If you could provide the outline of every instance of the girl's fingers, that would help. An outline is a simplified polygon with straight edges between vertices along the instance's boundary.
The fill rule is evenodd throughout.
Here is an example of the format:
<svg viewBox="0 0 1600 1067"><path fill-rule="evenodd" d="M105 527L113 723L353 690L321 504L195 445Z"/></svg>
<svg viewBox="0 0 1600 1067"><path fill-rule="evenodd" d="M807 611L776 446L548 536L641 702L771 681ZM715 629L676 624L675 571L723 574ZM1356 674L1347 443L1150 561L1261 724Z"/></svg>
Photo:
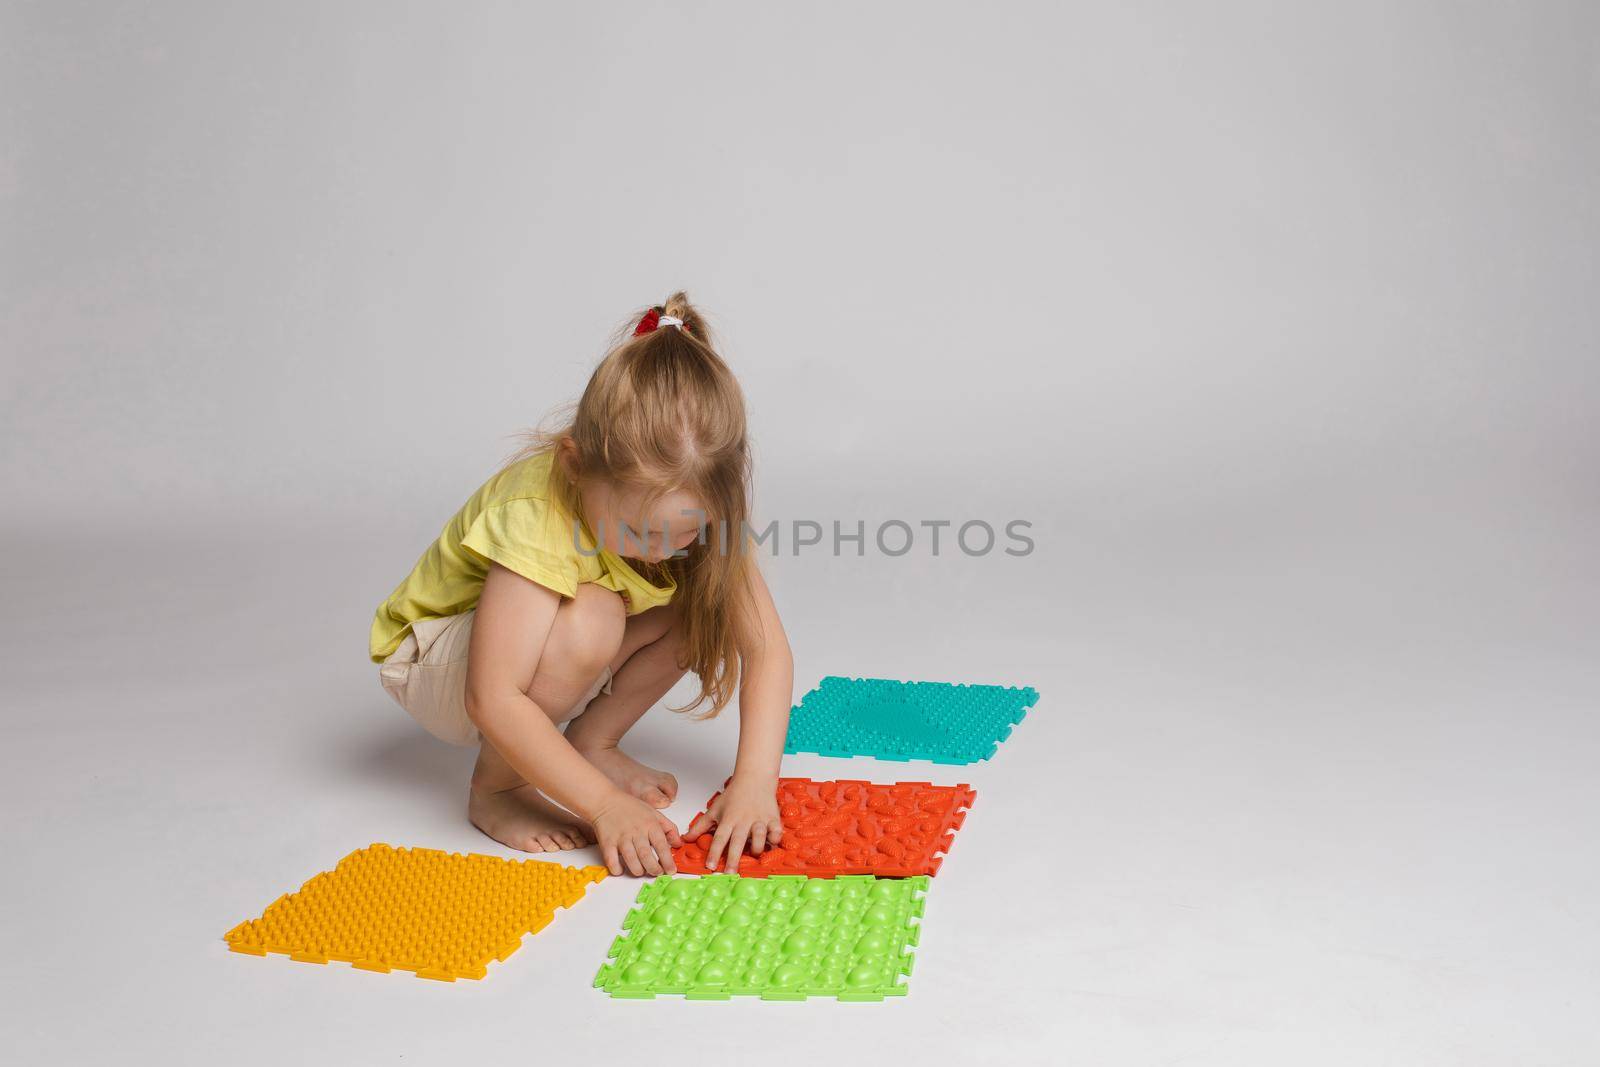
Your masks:
<svg viewBox="0 0 1600 1067"><path fill-rule="evenodd" d="M769 845L776 845L780 843L782 838L783 830L782 824L780 819L775 818L770 820L768 824L767 841Z"/></svg>
<svg viewBox="0 0 1600 1067"><path fill-rule="evenodd" d="M749 832L749 828L746 824L736 827L730 836L727 855L727 870L731 873L737 873L739 864Z"/></svg>
<svg viewBox="0 0 1600 1067"><path fill-rule="evenodd" d="M603 861L609 872L614 876L620 876L624 873L619 858L617 847L609 842L602 845L602 855Z"/></svg>
<svg viewBox="0 0 1600 1067"><path fill-rule="evenodd" d="M642 833L635 840L635 848L647 874L653 877L660 876L663 872L654 843L648 833Z"/></svg>
<svg viewBox="0 0 1600 1067"><path fill-rule="evenodd" d="M631 839L624 838L620 843L619 850L628 872L636 877L642 877L644 872L634 845Z"/></svg>
<svg viewBox="0 0 1600 1067"><path fill-rule="evenodd" d="M707 853L706 866L708 870L715 870L722 856L723 851L727 843L729 832L729 827L719 824Z"/></svg>
<svg viewBox="0 0 1600 1067"><path fill-rule="evenodd" d="M660 816L660 824L664 838L671 847L676 848L684 842L675 825L664 816Z"/></svg>
<svg viewBox="0 0 1600 1067"><path fill-rule="evenodd" d="M696 817L686 835L691 839L712 831L721 821L720 814L721 808L719 803L713 803L708 806L707 811Z"/></svg>
<svg viewBox="0 0 1600 1067"><path fill-rule="evenodd" d="M663 869L664 873L671 874L676 873L675 865L671 849L667 841L665 834L658 830L652 832L649 839Z"/></svg>
<svg viewBox="0 0 1600 1067"><path fill-rule="evenodd" d="M757 822L751 825L749 838L751 854L759 857L765 849L767 832L766 824L762 822Z"/></svg>

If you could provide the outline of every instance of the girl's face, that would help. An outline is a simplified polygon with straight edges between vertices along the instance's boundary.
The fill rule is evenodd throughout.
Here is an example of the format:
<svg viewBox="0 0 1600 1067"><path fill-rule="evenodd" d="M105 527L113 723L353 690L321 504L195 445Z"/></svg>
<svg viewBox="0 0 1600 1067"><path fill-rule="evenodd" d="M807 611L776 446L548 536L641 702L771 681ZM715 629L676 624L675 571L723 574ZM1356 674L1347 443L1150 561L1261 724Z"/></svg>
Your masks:
<svg viewBox="0 0 1600 1067"><path fill-rule="evenodd" d="M698 539L705 524L704 505L697 496L683 489L663 495L647 508L645 490L595 479L579 486L582 510L599 547L620 556L656 563L686 549Z"/></svg>

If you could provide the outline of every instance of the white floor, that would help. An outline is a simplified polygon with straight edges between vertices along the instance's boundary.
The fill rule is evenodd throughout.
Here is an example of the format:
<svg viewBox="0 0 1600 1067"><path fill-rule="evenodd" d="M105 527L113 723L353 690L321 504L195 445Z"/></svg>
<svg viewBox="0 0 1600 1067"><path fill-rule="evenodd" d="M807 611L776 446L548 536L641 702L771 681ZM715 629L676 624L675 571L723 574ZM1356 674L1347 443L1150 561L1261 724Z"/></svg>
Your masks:
<svg viewBox="0 0 1600 1067"><path fill-rule="evenodd" d="M109 540L25 539L12 544L11 598L5 794L5 1043L13 1062L355 1063L553 1055L662 1062L750 1055L764 1063L972 1061L1209 1064L1586 1064L1600 1056L1591 1010L1598 993L1594 563L1569 530L1462 528L1451 538L1307 528L1292 558L1269 545L1208 542L1203 528L1164 548L1062 521L1049 560L811 566L779 559L768 566L796 643L802 690L828 672L1028 684L1044 695L995 760L967 769L792 757L788 774L973 782L980 796L931 892L909 997L880 1004L615 1002L588 987L637 885L611 878L481 982L437 983L229 954L221 933L346 853L373 841L504 853L464 822L461 793L471 754L432 742L384 698L361 654L367 614L404 550L367 551L372 530L310 518L271 541L222 524L201 540L174 544L131 530ZM640 726L634 751L679 773L685 819L727 771L736 717L698 726L658 712ZM926 601L907 592L936 579L949 595Z"/></svg>
<svg viewBox="0 0 1600 1067"><path fill-rule="evenodd" d="M777 4L13 3L0 3L0 1064L357 1065L371 1063L1081 1064L1085 1067L1593 1067L1600 1062L1600 374L1596 3L870 3L832 10ZM470 753L433 742L382 694L364 650L372 610L524 428L580 393L610 328L681 284L709 311L749 403L760 521L1030 519L1038 549L1026 559L945 554L767 560L805 690L827 673L1035 685L1042 699L993 761L967 768L790 758L788 774L972 782L979 797L931 891L909 996L883 1004L613 1001L589 987L637 887L609 879L483 981L447 984L228 953L225 931L370 842L503 853L463 817ZM680 777L685 821L729 772L738 716L698 724L651 713L627 744Z"/></svg>

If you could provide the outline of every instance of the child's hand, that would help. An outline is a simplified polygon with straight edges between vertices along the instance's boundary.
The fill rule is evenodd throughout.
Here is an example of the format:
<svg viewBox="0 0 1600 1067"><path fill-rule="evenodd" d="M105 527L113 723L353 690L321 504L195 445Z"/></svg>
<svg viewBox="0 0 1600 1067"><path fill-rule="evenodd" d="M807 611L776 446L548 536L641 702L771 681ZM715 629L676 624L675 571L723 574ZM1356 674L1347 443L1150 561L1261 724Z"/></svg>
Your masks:
<svg viewBox="0 0 1600 1067"><path fill-rule="evenodd" d="M779 844L783 831L776 798L776 784L771 781L742 781L734 779L699 818L690 826L687 835L691 840L715 826L716 830L706 855L705 868L715 871L726 850L729 871L736 873L747 841L752 854L759 856L767 845Z"/></svg>
<svg viewBox="0 0 1600 1067"><path fill-rule="evenodd" d="M669 874L676 873L671 849L683 843L677 829L663 814L636 798L619 790L593 817L592 822L605 864L613 876L628 873L634 876Z"/></svg>

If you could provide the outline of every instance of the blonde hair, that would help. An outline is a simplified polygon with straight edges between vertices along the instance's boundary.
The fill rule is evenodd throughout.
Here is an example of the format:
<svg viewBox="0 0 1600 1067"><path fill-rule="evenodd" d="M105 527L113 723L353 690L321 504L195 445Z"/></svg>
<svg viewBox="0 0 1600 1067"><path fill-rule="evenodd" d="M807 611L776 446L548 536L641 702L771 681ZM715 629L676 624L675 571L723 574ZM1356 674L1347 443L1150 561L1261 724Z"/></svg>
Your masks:
<svg viewBox="0 0 1600 1067"><path fill-rule="evenodd" d="M737 380L715 349L704 317L679 290L663 304L633 315L617 332L564 426L535 432L517 459L552 450L551 480L561 504L581 518L578 483L591 477L646 491L646 509L668 493L684 489L698 497L706 512L707 534L683 555L653 565L629 561L654 582L668 576L677 584L672 603L681 637L680 665L699 676L700 695L676 711L688 711L710 701L703 718L715 717L732 699L740 674L739 635L751 611L744 535L749 517L750 463L743 396ZM682 327L663 326L635 337L634 328L650 310L682 320Z"/></svg>

